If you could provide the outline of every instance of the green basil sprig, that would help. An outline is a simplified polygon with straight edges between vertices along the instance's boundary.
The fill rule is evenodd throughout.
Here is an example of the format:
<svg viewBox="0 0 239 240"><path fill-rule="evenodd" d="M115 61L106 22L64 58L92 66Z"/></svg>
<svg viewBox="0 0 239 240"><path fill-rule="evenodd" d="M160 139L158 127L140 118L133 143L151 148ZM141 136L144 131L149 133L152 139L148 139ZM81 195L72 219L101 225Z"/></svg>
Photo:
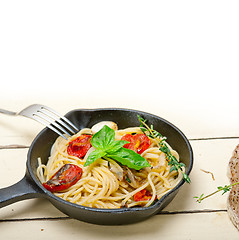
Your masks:
<svg viewBox="0 0 239 240"><path fill-rule="evenodd" d="M91 142L92 146L97 149L90 153L84 165L85 166L87 166L94 162L98 159L100 158L107 157L117 161L120 163L136 170L140 170L142 168L147 167L151 167L151 166L147 161L146 159L132 150L124 148L122 147L129 142L122 140L115 140L115 131L107 126L106 124L101 130L94 134L91 140Z"/></svg>

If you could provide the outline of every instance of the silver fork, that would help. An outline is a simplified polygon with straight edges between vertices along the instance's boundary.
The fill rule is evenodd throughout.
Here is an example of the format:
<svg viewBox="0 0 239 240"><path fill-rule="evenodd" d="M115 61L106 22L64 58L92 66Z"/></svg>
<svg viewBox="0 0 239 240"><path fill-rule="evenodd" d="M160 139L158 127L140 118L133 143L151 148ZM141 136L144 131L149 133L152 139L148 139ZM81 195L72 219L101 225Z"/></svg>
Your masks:
<svg viewBox="0 0 239 240"><path fill-rule="evenodd" d="M7 111L9 110L0 109L0 113L15 116L21 115L35 120L46 126L64 138L67 139L67 138L64 134L71 136L75 134L79 131L77 127L66 118L62 116L52 109L43 105L35 104L34 104L27 107L21 111L17 113L18 112Z"/></svg>

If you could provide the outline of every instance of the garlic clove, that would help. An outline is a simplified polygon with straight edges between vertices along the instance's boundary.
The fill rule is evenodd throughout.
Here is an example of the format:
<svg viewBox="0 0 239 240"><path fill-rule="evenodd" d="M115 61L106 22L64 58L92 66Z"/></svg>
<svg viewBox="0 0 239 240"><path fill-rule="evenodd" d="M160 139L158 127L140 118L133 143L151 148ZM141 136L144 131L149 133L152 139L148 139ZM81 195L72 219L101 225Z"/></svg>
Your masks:
<svg viewBox="0 0 239 240"><path fill-rule="evenodd" d="M111 121L102 121L94 125L93 126L91 129L93 134L94 134L100 130L106 125L112 129L116 131L117 129L118 131L118 127L117 124Z"/></svg>

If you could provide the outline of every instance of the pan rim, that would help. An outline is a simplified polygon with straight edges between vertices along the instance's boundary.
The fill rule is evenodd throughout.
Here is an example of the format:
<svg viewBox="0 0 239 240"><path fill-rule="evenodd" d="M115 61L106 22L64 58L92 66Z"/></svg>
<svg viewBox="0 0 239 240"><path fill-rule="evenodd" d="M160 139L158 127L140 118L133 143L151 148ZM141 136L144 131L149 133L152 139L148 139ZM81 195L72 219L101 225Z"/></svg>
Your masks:
<svg viewBox="0 0 239 240"><path fill-rule="evenodd" d="M121 214L125 212L132 212L139 211L141 212L155 209L156 212L160 207L163 201L172 194L180 188L186 182L183 179L179 182L177 186L176 186L162 197L154 204L148 207L144 207L124 208L114 209L96 208L88 207L69 202L61 198L56 196L52 193L44 188L37 177L35 175L31 166L30 162L31 162L30 158L31 152L35 144L44 132L48 130L46 127L40 131L34 139L29 149L27 157L27 169L30 175L34 182L44 193L44 197L51 201L52 199L75 208L80 209L87 211L100 213L117 213ZM193 151L191 145L189 141L183 132L177 127L173 124L167 120L159 116L146 112L139 110L132 109L126 108L88 108L84 109L74 109L65 114L65 117L67 117L73 113L79 111L83 112L83 111L87 112L104 111L118 111L135 112L133 113L148 115L162 121L171 127L177 132L178 132L183 139L187 146L189 153L189 164L187 167L186 173L189 175L192 169L193 165Z"/></svg>

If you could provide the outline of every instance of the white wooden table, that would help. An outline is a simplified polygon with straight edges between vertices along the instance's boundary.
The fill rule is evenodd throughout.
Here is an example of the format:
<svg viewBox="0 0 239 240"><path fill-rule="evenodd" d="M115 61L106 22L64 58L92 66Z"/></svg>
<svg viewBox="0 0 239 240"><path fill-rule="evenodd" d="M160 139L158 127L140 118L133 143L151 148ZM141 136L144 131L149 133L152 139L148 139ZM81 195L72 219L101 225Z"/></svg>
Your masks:
<svg viewBox="0 0 239 240"><path fill-rule="evenodd" d="M0 210L0 229L1 239L104 239L210 239L238 239L239 233L228 218L226 207L227 194L222 196L218 194L200 203L196 203L194 196L213 192L218 186L228 184L227 165L234 149L239 142L239 124L238 103L239 57L238 2L204 1L195 4L190 1L177 1L168 3L132 1L118 3L110 1L76 2L50 2L32 3L32 1L17 1L12 4L0 2L1 35L0 42L0 79L1 83L0 108L19 111L26 106L35 103L47 105L64 114L73 109L82 108L117 107L135 109L153 113L166 119L182 130L190 141L194 154L194 165L191 174L191 184L185 184L172 202L159 214L141 223L123 226L102 226L90 224L71 219L53 207L46 199L32 199L12 204ZM43 127L30 119L0 115L0 188L9 186L20 180L24 175L28 149L34 138ZM209 175L200 169L213 172L215 180Z"/></svg>

